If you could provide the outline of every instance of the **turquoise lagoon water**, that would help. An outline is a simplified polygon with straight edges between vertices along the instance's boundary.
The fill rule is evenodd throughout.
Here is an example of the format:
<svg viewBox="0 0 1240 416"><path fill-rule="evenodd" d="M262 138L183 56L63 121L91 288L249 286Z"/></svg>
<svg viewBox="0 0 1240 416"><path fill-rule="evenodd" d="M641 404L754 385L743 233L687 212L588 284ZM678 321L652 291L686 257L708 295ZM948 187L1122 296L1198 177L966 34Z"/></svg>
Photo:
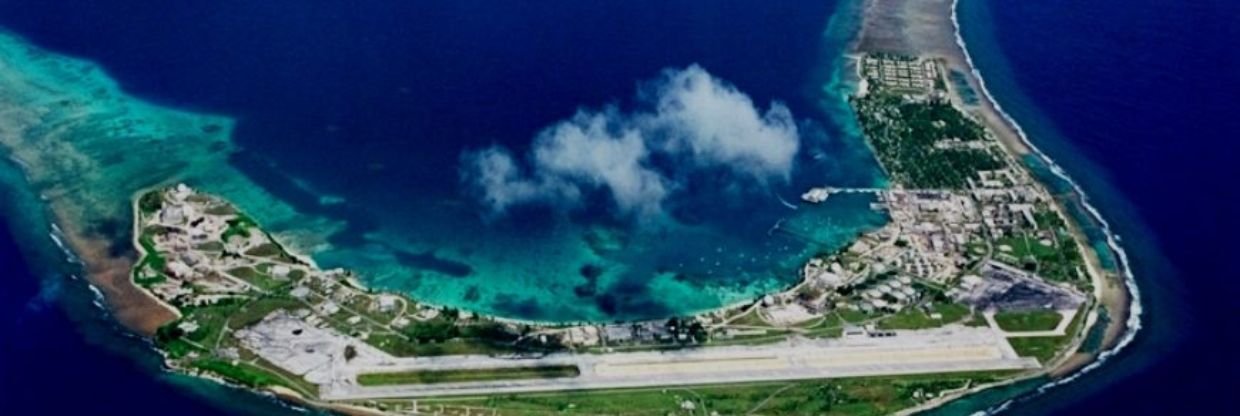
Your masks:
<svg viewBox="0 0 1240 416"><path fill-rule="evenodd" d="M751 95L759 105L778 98L813 126L794 182L837 184L881 183L844 110L839 53L853 23L833 2L737 2L716 11L697 10L695 1L632 2L593 13L549 1L567 14L503 9L481 14L478 2L368 2L348 9L286 1L132 6L132 2L65 0L31 1L0 1L0 25L21 34L0 36L0 104L13 120L37 120L42 128L14 137L21 125L0 125L0 136L26 166L3 177L9 209L8 222L24 249L42 282L26 304L14 298L25 343L5 343L9 358L49 352L41 343L81 351L77 375L112 380L119 390L81 388L86 412L136 392L192 414L207 414L255 397L197 381L191 390L141 384L157 366L143 342L123 336L98 315L88 291L42 266L62 260L43 235L49 228L14 225L47 221L40 207L50 201L83 221L68 225L108 235L125 233L125 200L132 189L182 179L232 198L325 264L360 268L366 279L440 303L535 318L564 313L559 319L608 319L717 305L787 280L777 260L738 274L737 248L706 244L723 228L686 226L667 235L697 235L700 247L663 247L614 221L565 220L522 239L519 224L483 223L454 183L456 151L412 151L411 137L441 137L454 148L504 144L519 151L538 130L584 106L632 105L634 83L695 62ZM995 95L1041 146L1078 180L1124 238L1147 301L1147 329L1112 362L1065 387L1031 396L1040 380L974 395L945 408L939 414L970 414L1018 399L1012 414L1075 414L1173 412L1219 413L1227 404L1183 397L1228 397L1235 380L1202 375L1202 367L1227 371L1236 365L1219 344L1237 285L1228 281L1225 244L1207 244L1228 239L1236 221L1225 212L1234 196L1235 145L1218 134L1235 130L1227 112L1237 54L1222 39L1234 39L1236 9L1219 2L990 2L965 0L961 12L966 38ZM863 224L882 222L861 209L864 201L838 200L820 208L789 211L766 196L744 235L764 235L772 219L824 223L817 246L792 237L744 239L788 263L801 252L827 247ZM3 360L6 402L46 407L66 380L41 380L46 368ZM625 280L623 271L659 269L639 253L670 253L668 264L699 264L687 277L665 272ZM601 259L612 266L590 295L578 261ZM690 294L695 302L653 305L645 301L653 289ZM54 297L74 321L43 323ZM412 38L449 46L437 51L383 40ZM610 314L598 306L607 293L630 299ZM140 358L138 369L127 368L102 349ZM210 391L210 409L177 394ZM457 29L437 29L409 13L417 7L429 19ZM512 269L555 271L513 281ZM348 88L381 104L356 107ZM495 245L463 233L495 230ZM430 79L420 82L362 82L377 77ZM794 201L797 183L772 193ZM376 120L443 120L430 126ZM297 101L324 103L323 108L298 111ZM632 251L603 249L645 240ZM499 91L493 95L452 94L472 90ZM259 44L269 44L285 53L263 53ZM346 49L352 53L333 55L319 49ZM538 32L537 42L513 34Z"/></svg>
<svg viewBox="0 0 1240 416"><path fill-rule="evenodd" d="M86 34L29 26L25 19L40 9L20 8L0 20L22 32L1 34L0 105L24 112L5 128L22 133L4 139L34 188L81 231L110 237L119 255L127 250L128 198L141 188L182 181L230 199L323 266L359 270L362 280L377 287L405 292L426 302L516 318L558 322L653 318L699 311L749 299L796 281L798 266L812 254L835 249L886 220L863 195L838 196L821 205L800 204L798 194L811 185L863 186L883 184L880 171L860 139L845 101L842 51L852 31L849 10L818 2L773 7L747 2L706 17L681 12L670 26L660 13L690 11L692 1L652 8L616 5L599 10L553 5L511 11L510 21L462 5L399 6L392 12L413 20L391 21L310 6L302 17L276 17L251 43L235 38L256 31L252 21L272 7L228 3L237 20L213 23L213 37L146 24L147 35L120 28ZM461 155L493 143L522 154L539 131L574 114L613 106L623 113L650 112L642 91L664 71L696 63L764 108L771 101L786 103L796 121L801 142L791 177L760 186L748 185L722 171L694 171L676 178L677 193L663 203L667 213L652 220L616 214L603 195L567 212L536 205L493 216L468 191L461 178ZM547 33L521 31L519 21L532 25L563 21L567 15L573 22L552 35L573 40L546 49ZM402 27L416 27L426 35L477 53L444 53L433 43L409 42ZM330 66L353 59L371 77L322 71L304 61ZM333 43L338 47L309 50L272 39L284 36ZM342 41L323 31L373 31L374 43ZM634 20L624 25L590 23L614 13L626 13ZM508 44L494 46L482 26L514 36ZM162 39L135 49L133 36ZM202 15L185 16L187 26L203 25ZM344 19L308 34L306 23L323 24ZM452 16L451 23L420 17L424 14ZM78 54L82 59L45 51L43 46ZM721 37L696 40L705 31ZM200 55L220 59L208 66ZM268 66L289 72L268 74Z"/></svg>

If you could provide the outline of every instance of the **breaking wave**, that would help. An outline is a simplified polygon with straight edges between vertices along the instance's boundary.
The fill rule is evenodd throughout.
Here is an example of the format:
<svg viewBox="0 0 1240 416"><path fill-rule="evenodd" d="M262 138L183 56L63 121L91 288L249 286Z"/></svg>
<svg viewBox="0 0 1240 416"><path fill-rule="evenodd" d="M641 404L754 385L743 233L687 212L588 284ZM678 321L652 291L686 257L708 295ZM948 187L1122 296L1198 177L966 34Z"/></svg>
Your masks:
<svg viewBox="0 0 1240 416"><path fill-rule="evenodd" d="M1032 392L1003 402L978 413L989 415L1003 412L1013 404L1039 396L1056 387L1070 383L1103 365L1132 342L1142 327L1141 317L1143 310L1140 300L1140 294L1134 275L1129 266L1128 253L1119 245L1120 237L1114 233L1110 225L1090 202L1083 188L1067 174L1065 170L1033 143L1019 123L1004 110L988 89L983 76L974 63L962 35L957 10L960 0L953 0L951 8L951 17L955 31L956 43L961 50L972 73L978 81L982 96L1015 131L1023 142L1049 169L1053 174L1069 184L1092 219L1097 223L1107 239L1107 244L1117 257L1117 266L1124 278L1124 282L1130 297L1129 311L1124 333L1116 345L1100 352L1095 360L1068 376L1042 385Z"/></svg>

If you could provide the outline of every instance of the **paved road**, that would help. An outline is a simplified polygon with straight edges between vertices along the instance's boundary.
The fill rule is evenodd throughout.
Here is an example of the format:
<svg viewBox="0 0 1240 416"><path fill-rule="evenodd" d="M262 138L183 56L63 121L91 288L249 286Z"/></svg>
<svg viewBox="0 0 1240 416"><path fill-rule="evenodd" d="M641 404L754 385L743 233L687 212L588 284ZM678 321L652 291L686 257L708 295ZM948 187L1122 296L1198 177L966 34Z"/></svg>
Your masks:
<svg viewBox="0 0 1240 416"><path fill-rule="evenodd" d="M563 390L620 388L888 375L1039 368L1036 360L1018 357L1003 336L992 329L953 326L934 330L902 331L897 336L884 338L796 339L771 345L714 347L675 351L598 354L555 354L535 359L509 359L479 356L461 356L394 358L341 362L319 369L331 381L321 384L321 396L329 400L519 393ZM360 386L355 383L357 374L379 372L516 367L538 365L577 365L582 372L579 377L565 378L388 386Z"/></svg>

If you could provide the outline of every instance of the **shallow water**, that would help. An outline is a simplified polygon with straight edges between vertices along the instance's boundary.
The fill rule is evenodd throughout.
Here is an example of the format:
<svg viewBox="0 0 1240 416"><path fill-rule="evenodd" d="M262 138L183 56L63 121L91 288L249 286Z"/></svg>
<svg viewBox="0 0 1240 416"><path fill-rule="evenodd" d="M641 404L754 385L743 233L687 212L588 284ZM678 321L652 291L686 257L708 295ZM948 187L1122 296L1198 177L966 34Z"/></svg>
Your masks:
<svg viewBox="0 0 1240 416"><path fill-rule="evenodd" d="M1225 326L1240 285L1219 271L1230 269L1222 249L1240 227L1226 210L1239 198L1234 183L1240 150L1228 135L1240 128L1228 109L1240 87L1240 51L1231 40L1240 37L1233 22L1240 18L1240 8L1233 2L1203 2L1175 5L1156 1L1094 1L996 2L962 0L959 15L969 49L991 92L1041 147L1080 184L1122 240L1142 293L1143 328L1132 343L1098 370L1029 398L1038 383L981 393L931 414L969 414L1009 402L1004 414L1220 414L1232 409L1227 400L1197 400L1193 398L1226 397L1235 390L1236 380L1214 374L1236 374L1238 362L1219 343L1229 343L1235 335L1217 329Z"/></svg>
<svg viewBox="0 0 1240 416"><path fill-rule="evenodd" d="M583 7L557 1L523 6L446 2L345 6L236 2L217 5L139 8L67 1L28 5L0 4L0 24L24 35L2 39L14 73L31 74L27 84L9 83L5 94L36 103L73 127L65 131L35 132L18 146L45 151L30 169L45 174L38 184L88 183L64 195L91 225L123 223L124 200L141 187L178 179L225 196L325 266L359 270L364 282L406 292L427 302L524 319L563 321L632 319L690 313L744 300L795 281L797 267L811 254L838 248L856 234L886 221L863 197L839 197L819 206L787 207L809 185L881 185L881 174L857 135L837 80L848 30L825 30L834 6L831 2L790 2L773 8L761 2L742 2L705 13L693 2ZM500 144L520 155L539 131L579 110L594 111L613 105L622 113L649 112L641 91L664 69L696 64L751 98L759 110L774 101L786 103L798 124L801 140L790 179L756 186L713 170L670 176L675 194L661 205L668 214L652 220L617 214L603 195L568 213L535 205L500 216L490 215L462 182L461 155L489 144ZM87 58L106 68L49 54L25 55L26 41ZM73 165L56 159L48 141L72 150ZM44 97L36 82L62 89ZM133 25L101 24L120 19Z"/></svg>
<svg viewBox="0 0 1240 416"><path fill-rule="evenodd" d="M459 305L468 289L445 276L417 282L404 278L384 243L406 247L405 236L384 235L383 226L410 227L407 184L368 194L361 206L391 205L390 212L358 212L347 191L391 175L389 164L369 164L367 157L417 157L394 144L332 143L331 136L369 131L366 122L347 124L338 121L377 109L338 105L321 113L301 113L259 129L260 122L226 110L266 107L278 114L290 96L328 101L357 78L339 77L317 89L304 79L282 80L313 51L277 57L256 55L242 47L255 30L220 30L215 41L180 45L176 36L147 37L150 30L208 33L232 24L239 6L120 6L114 1L0 1L0 23L45 47L102 62L109 75L36 50L41 60L68 67L73 76L41 79L69 90L47 95L5 89L3 97L59 115L80 139L58 153L83 157L47 160L45 176L32 175L33 191L10 168L4 178L24 191L6 218L31 267L19 267L14 245L0 246L13 289L4 291L6 333L22 334L0 360L2 403L24 409L56 402L70 412L97 410L99 405L126 407L134 394L192 414L209 414L272 403L202 382L177 380L192 387L171 389L151 376L159 371L144 343L120 335L81 283L41 266L58 265L73 270L45 237L46 225L29 234L27 224L47 224L37 193L70 200L83 216L123 219L125 193L173 174L235 199L268 225L284 231L327 264L355 262L384 285L445 297L441 302ZM1234 39L1235 8L1215 1L1168 9L1152 2L1050 2L990 3L986 13L962 17L970 47L995 96L1033 135L1035 140L1079 181L1123 237L1147 298L1148 328L1122 356L1072 385L1020 403L1008 411L1019 414L1218 413L1218 402L1191 398L1228 397L1235 380L1202 376L1203 367L1231 375L1236 364L1217 345L1231 342L1225 319L1236 292L1222 247L1237 228L1224 203L1237 199L1232 184L1238 151L1218 134L1240 129L1227 113L1230 91L1238 91L1236 52L1218 39ZM806 62L823 69L839 55L823 14L793 13L801 2L787 2L789 10L753 14L743 7L730 12L753 15L753 28L795 22L797 34L762 32L719 23L693 43L694 25L645 31L651 39L684 39L700 51L693 60L666 50L664 62L639 62L622 50L601 55L611 65L594 79L568 69L555 75L568 81L524 89L522 103L543 116L527 118L500 99L456 97L419 110L465 131L454 134L486 143L512 140L519 146L545 125L568 116L576 108L632 99L635 80L653 78L661 68L699 61L763 103L775 97L788 102L796 116L817 119L824 134L820 153L832 156L804 181L861 184L882 180L871 174L852 177L849 171L872 161L840 149L856 149L838 97L838 74L805 69ZM251 22L266 18L291 24L332 21L331 14L275 2L252 2ZM77 378L51 378L45 367L13 358L63 351ZM323 153L351 151L364 155L361 162L301 158L278 143L321 145ZM987 408L1034 387L984 393L952 407L949 414ZM449 257L412 248L406 261L462 275ZM568 313L542 304L517 310L532 317L561 312L587 318L601 315L597 302ZM39 78L59 71L6 56L4 68ZM720 279L720 293L692 297L703 305L761 287L742 287ZM480 121L448 110L453 100L498 116ZM688 282L645 279L637 291L685 289ZM495 91L524 88L495 75L482 84ZM0 53L26 52L28 45L1 36ZM248 95L241 83L275 83L269 94ZM769 36L754 49L720 46L719 31L734 45ZM546 27L547 21L525 15L507 27ZM59 105L65 98L104 105L70 111ZM450 70L480 66L513 68L503 62L464 61ZM589 61L556 61L545 51L541 64L589 67ZM434 92L464 89L477 79L462 77ZM580 282L538 290L572 296ZM797 44L804 33L828 36L814 47ZM460 27L466 32L498 22L478 18ZM774 57L814 50L782 67ZM229 70L267 74L254 80L234 79ZM68 178L93 185L66 189L52 185ZM838 216L862 215L845 205L861 203L841 199ZM734 61L761 62L751 71L730 68ZM77 390L80 400L65 401L56 388ZM572 83L589 79L598 89L575 91ZM670 2L663 11L689 9L693 2ZM329 62L333 71L348 72L353 62ZM319 47L288 35L286 46ZM516 66L522 76L537 75L539 66ZM707 12L694 14L701 21L728 20ZM580 254L548 251L574 264ZM148 107L126 97L130 94L161 104ZM36 153L54 140L25 143ZM805 215L803 221L826 221L836 216ZM667 305L634 305L633 310L659 310ZM446 225L439 235L449 237L460 230ZM480 295L476 307L496 307ZM165 414L144 405L137 413ZM601 232L603 242L624 233ZM391 56L367 51L376 62ZM282 137L266 147L262 137ZM594 23L620 35L619 27ZM547 28L543 39L563 33ZM478 5L457 1L466 12ZM455 211L451 206L415 209ZM416 162L396 169L419 170ZM210 64L228 62L227 72ZM401 69L419 66L412 58ZM433 170L426 175L453 175Z"/></svg>
<svg viewBox="0 0 1240 416"><path fill-rule="evenodd" d="M4 342L0 342L0 407L8 414L66 414L111 413L163 415L171 409L182 415L216 415L220 414L257 415L301 414L270 398L219 385L213 382L163 372L159 357L145 340L129 334L102 308L102 300L76 275L80 272L73 257L52 242L48 215L40 198L27 187L10 185L22 182L23 172L6 160L0 167L0 261L3 288L0 292L0 333L4 334Z"/></svg>

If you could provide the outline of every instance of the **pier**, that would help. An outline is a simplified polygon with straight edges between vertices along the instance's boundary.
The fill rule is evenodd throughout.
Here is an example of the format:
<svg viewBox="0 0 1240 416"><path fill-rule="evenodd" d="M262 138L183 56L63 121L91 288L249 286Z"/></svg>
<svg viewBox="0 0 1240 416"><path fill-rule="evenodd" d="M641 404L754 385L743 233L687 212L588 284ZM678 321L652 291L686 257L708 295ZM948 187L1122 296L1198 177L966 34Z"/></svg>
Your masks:
<svg viewBox="0 0 1240 416"><path fill-rule="evenodd" d="M945 189L911 189L889 188L855 187L814 187L805 192L801 197L803 201L816 204L825 201L831 194L846 193L859 193L879 195L898 194L912 194L933 195L950 194L953 190Z"/></svg>

